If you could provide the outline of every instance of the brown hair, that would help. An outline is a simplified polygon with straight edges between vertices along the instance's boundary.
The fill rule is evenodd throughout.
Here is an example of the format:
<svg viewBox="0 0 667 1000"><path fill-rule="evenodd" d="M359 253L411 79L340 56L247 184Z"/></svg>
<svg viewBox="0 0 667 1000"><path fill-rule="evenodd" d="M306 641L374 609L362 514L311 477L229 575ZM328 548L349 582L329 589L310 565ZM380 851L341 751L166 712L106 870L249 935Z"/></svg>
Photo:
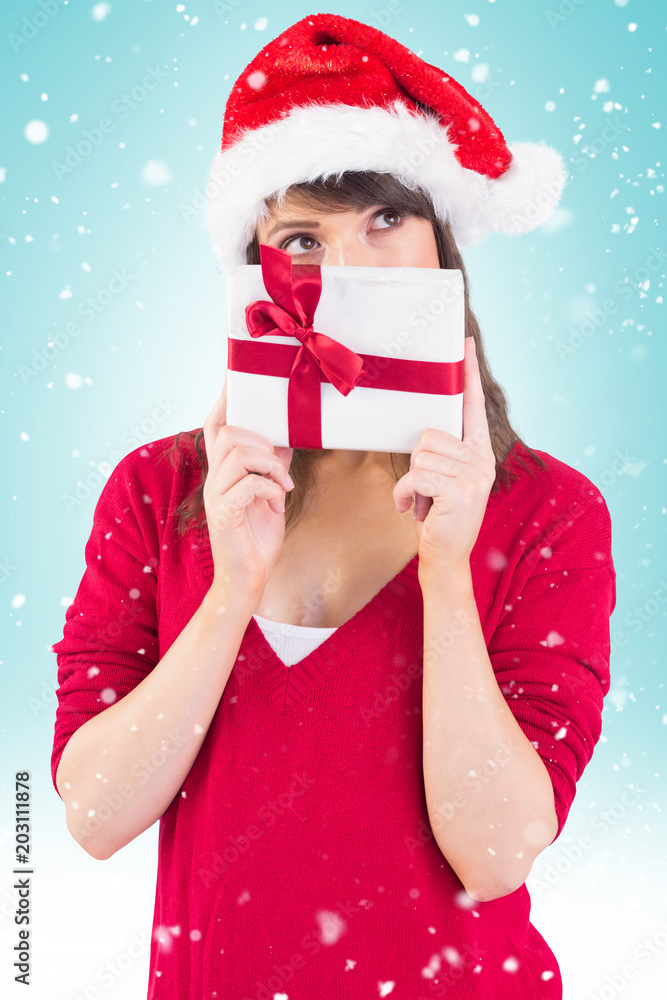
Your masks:
<svg viewBox="0 0 667 1000"><path fill-rule="evenodd" d="M539 467L547 468L542 459L520 439L509 422L507 402L503 390L491 374L486 359L478 322L470 307L468 280L464 264L448 223L444 223L436 217L430 198L419 188L410 189L389 173L365 172L348 172L289 187L285 196L297 200L306 207L342 212L351 208L359 211L374 205L385 205L394 210L426 219L432 224L441 268L461 270L463 276L465 295L465 335L474 338L492 446L496 461L496 477L491 492L501 489L501 483L508 487L517 476L504 463L517 442L521 444ZM206 523L203 490L208 467L201 428L196 433L184 431L177 433L170 456L172 463L179 449L179 437L183 434L193 438L201 473L201 480L175 511L180 536L192 526ZM289 471L295 485L285 496L286 530L298 520L308 488L312 485L313 465L322 450L294 448ZM391 453L391 464L397 481L409 470L410 454ZM245 251L247 264L260 264L259 242L256 233ZM514 452L512 458L532 475L534 471ZM275 198L266 198L267 207L276 202Z"/></svg>

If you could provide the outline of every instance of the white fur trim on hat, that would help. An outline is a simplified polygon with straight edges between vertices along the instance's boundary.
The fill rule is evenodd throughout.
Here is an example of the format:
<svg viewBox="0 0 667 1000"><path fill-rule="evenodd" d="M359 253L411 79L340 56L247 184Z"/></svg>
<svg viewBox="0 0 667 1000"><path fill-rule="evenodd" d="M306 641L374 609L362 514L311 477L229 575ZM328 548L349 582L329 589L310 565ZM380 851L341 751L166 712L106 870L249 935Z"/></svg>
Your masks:
<svg viewBox="0 0 667 1000"><path fill-rule="evenodd" d="M246 262L245 248L252 239L257 223L268 215L264 199L271 195L280 200L290 186L350 171L388 171L409 188L421 187L431 197L437 217L450 222L455 240L462 249L477 243L490 232L525 233L546 220L558 203L568 174L559 153L545 144L524 142L508 146L513 158L506 172L495 179L461 166L455 155L456 147L435 115L411 112L399 99L391 107L360 108L341 104L310 104L292 108L289 114L267 126L245 132L233 146L218 154L212 165L208 185L207 223L220 265L226 271Z"/></svg>

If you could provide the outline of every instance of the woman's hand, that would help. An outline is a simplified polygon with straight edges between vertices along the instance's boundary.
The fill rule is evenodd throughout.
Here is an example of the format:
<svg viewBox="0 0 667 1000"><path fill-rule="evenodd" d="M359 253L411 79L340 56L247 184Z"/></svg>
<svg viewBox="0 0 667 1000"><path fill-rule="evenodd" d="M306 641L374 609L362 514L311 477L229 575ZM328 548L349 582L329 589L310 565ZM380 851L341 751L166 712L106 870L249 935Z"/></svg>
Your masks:
<svg viewBox="0 0 667 1000"><path fill-rule="evenodd" d="M399 514L407 511L415 494L414 522L418 537L420 566L435 564L469 569L469 557L478 535L495 475L495 457L492 449L485 409L485 404L473 339L466 336L464 360L463 440L441 430L429 428L423 432L412 452L410 469L395 486L393 494Z"/></svg>
<svg viewBox="0 0 667 1000"><path fill-rule="evenodd" d="M294 450L290 447L275 447L262 435L226 423L226 378L221 395L204 422L203 426L208 468L203 494L214 565L214 585L218 582L227 583L231 580L235 591L259 600L283 544L285 527L284 508L285 492L294 487L288 472Z"/></svg>

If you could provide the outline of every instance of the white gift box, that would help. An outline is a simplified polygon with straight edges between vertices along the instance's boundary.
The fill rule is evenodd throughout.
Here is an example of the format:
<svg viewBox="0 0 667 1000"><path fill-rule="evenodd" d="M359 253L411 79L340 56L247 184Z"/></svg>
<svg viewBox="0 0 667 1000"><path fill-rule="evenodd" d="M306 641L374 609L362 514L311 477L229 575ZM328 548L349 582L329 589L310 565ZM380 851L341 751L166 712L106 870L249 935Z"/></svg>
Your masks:
<svg viewBox="0 0 667 1000"><path fill-rule="evenodd" d="M424 429L431 427L462 437L462 401L465 309L463 276L460 270L411 267L370 267L321 265L321 294L312 319L312 328L359 354L379 359L363 368L373 376L368 386L357 384L345 395L329 381L320 382L321 448L411 453ZM243 265L230 272L227 279L228 317L227 423L256 431L276 446L313 447L312 443L291 440L288 416L289 365L282 377L232 368L234 341L253 342L252 349L238 345L238 350L253 350L253 358L261 359L262 349L269 344L289 345L295 355L302 345L296 336L266 334L252 338L247 325L246 306L257 301L272 302L263 280L261 265ZM383 370L390 370L403 386L403 372L410 368L411 389L381 388ZM432 391L416 391L425 385L426 376L450 379L442 393L439 382L429 382ZM398 364L404 361L431 363L428 368ZM294 265L293 273L298 274L301 265Z"/></svg>

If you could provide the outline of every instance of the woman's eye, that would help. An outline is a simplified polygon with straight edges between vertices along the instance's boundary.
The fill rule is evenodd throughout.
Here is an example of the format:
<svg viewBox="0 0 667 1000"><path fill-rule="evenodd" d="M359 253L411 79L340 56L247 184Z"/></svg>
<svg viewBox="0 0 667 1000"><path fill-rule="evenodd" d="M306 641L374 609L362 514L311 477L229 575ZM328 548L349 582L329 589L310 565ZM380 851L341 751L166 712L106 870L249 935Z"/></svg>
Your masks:
<svg viewBox="0 0 667 1000"><path fill-rule="evenodd" d="M375 217L375 223L386 223L383 225L376 226L373 228L388 228L396 226L400 223L401 217L398 212L388 210Z"/></svg>
<svg viewBox="0 0 667 1000"><path fill-rule="evenodd" d="M316 239L307 235L296 235L285 240L280 248L294 254L301 252L307 252L311 251L318 245Z"/></svg>

